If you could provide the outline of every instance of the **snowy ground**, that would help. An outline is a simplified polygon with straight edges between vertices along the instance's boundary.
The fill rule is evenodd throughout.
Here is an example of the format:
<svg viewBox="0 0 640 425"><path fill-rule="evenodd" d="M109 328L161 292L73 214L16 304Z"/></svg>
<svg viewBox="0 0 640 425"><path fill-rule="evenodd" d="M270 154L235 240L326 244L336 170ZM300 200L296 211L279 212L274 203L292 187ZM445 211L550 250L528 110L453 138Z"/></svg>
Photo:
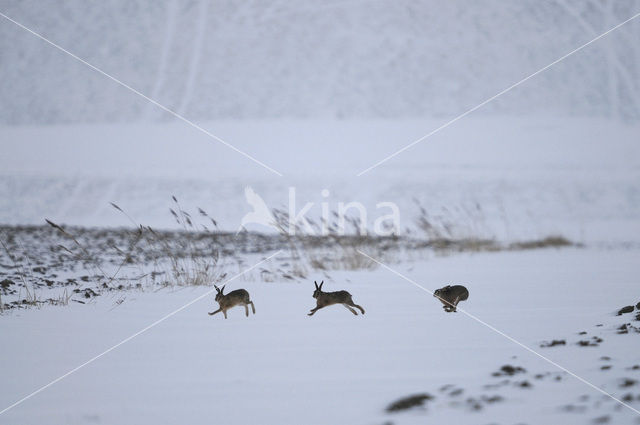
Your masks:
<svg viewBox="0 0 640 425"><path fill-rule="evenodd" d="M434 422L515 424L583 423L605 416L618 425L640 423L639 416L461 313L447 315L430 295L382 268L372 272L338 273L324 285L330 290L348 289L367 314L356 317L340 306L325 308L312 317L305 315L314 304L311 284L276 282L269 284L237 280L228 287L249 289L258 313L245 319L242 309L231 310L228 320L205 313L214 309L213 295L195 304L0 416L0 423L82 424L87 423L208 423L405 424ZM640 362L640 340L635 332L619 336L614 329L634 316L613 316L619 307L640 301L637 278L640 253L636 250L568 249L440 257L414 264L401 264L393 267L431 290L447 282L465 283L472 294L462 308L617 397L632 394L631 407L640 408L640 370L627 370ZM116 298L103 297L93 304L16 311L2 317L1 406L7 406L205 292L203 288L127 293L125 302L116 306ZM425 408L394 414L384 412L387 405L400 398L423 391L436 397ZM490 375L504 365L522 366L528 372L511 377L508 383ZM498 395L504 400L492 403L480 402L481 410L473 410L468 400ZM575 342L597 336L604 340L598 347L579 347ZM541 341L566 338L567 346L539 348ZM620 389L623 378L635 379L635 385ZM462 395L448 395L460 387ZM517 386L527 380L532 388ZM612 365L611 370L601 370L602 365Z"/></svg>
<svg viewBox="0 0 640 425"><path fill-rule="evenodd" d="M404 229L411 226L417 214L414 197L430 212L456 222L458 236L521 240L559 234L585 244L585 248L398 258L391 266L431 290L449 283L467 284L472 295L462 308L617 397L624 397L633 408L640 409L640 370L628 369L640 363L638 332L616 333L623 322L639 326L634 313L616 317L617 309L640 301L637 278L640 261L640 151L637 126L595 120L469 117L359 178L355 174L444 122L256 122L207 124L209 130L283 173L280 178L182 124L154 126L84 126L41 128L3 128L0 162L0 222L4 224L42 224L45 217L61 223L89 226L128 226L128 221L107 203L114 200L138 222L171 229L171 195L176 195L187 210L203 207L226 230L235 231L243 214L250 210L243 197L243 186L250 185L273 207L286 206L288 186L298 188L298 211L304 202L316 202L311 216L320 214L321 190L329 188L331 209L339 202L360 201L374 214L377 201L397 201ZM212 294L0 416L0 423L125 423L406 424L432 422L517 424L588 423L596 418L618 424L640 423L638 415L465 315L444 313L436 299L381 267L373 271L311 273L308 282L262 282L254 276L233 281L228 288L246 287L256 304L257 314L246 319L241 309L231 310L229 320L205 314L215 308ZM116 292L99 296L90 304L7 311L1 316L0 409L4 408L211 289L210 287ZM356 318L343 307L330 307L309 318L313 278L325 280L327 290L347 289L368 312ZM394 414L384 412L392 402L419 392L436 397L421 408ZM491 376L505 364L527 369L509 378ZM540 349L542 341L565 339L567 345ZM577 341L603 338L597 347L576 346ZM245 256L245 264L252 264L268 253Z"/></svg>
<svg viewBox="0 0 640 425"><path fill-rule="evenodd" d="M418 213L416 199L433 215L443 215L457 222L459 237L480 236L512 240L537 238L558 233L579 242L630 242L633 234L640 234L640 127L595 119L488 117L469 116L358 178L356 174L443 124L446 120L380 121L292 121L221 122L205 124L205 128L282 173L281 178L183 123L160 125L65 126L45 128L2 128L2 146L9 155L0 155L0 222L7 224L43 224L44 216L59 223L89 226L123 226L131 223L108 204L115 201L138 222L165 229L176 225L168 211L174 194L189 212L203 207L225 230L236 231L243 215L251 210L244 198L244 187L250 185L273 208L288 208L288 187L296 187L296 212L307 202L315 202L308 215L317 218L321 212L320 202L328 202L330 210L336 210L339 202L361 201L367 208L369 225L386 211L376 209L377 202L394 201L400 208L402 229L413 226ZM328 198L320 196L323 189L331 191Z"/></svg>

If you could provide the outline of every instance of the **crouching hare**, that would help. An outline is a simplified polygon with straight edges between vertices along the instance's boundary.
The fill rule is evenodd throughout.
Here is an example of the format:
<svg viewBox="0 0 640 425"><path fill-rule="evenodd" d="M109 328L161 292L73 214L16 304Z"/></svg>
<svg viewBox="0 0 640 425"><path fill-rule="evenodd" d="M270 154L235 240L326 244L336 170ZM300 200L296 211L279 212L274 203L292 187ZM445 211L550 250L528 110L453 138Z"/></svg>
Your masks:
<svg viewBox="0 0 640 425"><path fill-rule="evenodd" d="M227 310L238 305L243 305L245 309L245 313L248 318L249 312L248 305L251 305L253 314L255 314L255 307L253 303L250 299L249 293L244 289L237 289L225 295L223 292L226 286L219 288L214 285L217 292L215 299L219 305L219 309L213 312L209 312L208 315L213 315L222 311L226 320L227 318Z"/></svg>
<svg viewBox="0 0 640 425"><path fill-rule="evenodd" d="M360 310L363 315L366 311L360 306L355 304L352 299L352 295L348 291L326 292L322 292L323 280L319 286L315 280L314 283L316 288L313 294L313 298L315 298L317 303L316 307L310 310L309 316L312 316L317 310L335 304L341 304L355 315L358 313L351 307L355 307Z"/></svg>
<svg viewBox="0 0 640 425"><path fill-rule="evenodd" d="M448 286L435 290L433 296L438 298L443 304L443 309L447 312L456 312L457 304L461 301L467 300L469 296L469 292L467 288L461 285Z"/></svg>

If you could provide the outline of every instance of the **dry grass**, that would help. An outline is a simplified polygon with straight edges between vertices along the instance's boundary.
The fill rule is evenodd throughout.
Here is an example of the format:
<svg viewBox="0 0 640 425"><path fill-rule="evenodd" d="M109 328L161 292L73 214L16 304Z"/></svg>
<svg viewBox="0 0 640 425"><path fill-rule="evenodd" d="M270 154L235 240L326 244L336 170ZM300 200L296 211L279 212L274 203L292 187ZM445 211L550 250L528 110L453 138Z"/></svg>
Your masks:
<svg viewBox="0 0 640 425"><path fill-rule="evenodd" d="M203 255L196 238L191 237L177 238L168 238L166 234L154 231L150 226L137 225L139 232L132 241L129 247L129 253L141 240L147 245L146 249L160 254L155 257L167 258L166 262L158 261L154 262L154 268L151 272L152 280L155 281L155 277L161 275L169 276L170 280L165 280L164 285L193 286L207 286L217 283L227 275L221 270L220 255L219 250L214 250L208 255ZM174 206L169 210L177 224L181 227L184 234L190 235L202 232L211 234L209 227L201 224L201 229L198 229L196 222L190 213L184 210L176 197L172 196ZM217 230L217 222L202 209L198 208L200 216L206 218ZM131 221L135 223L127 213L115 203L110 203L113 207L122 213ZM146 231L146 237L142 237Z"/></svg>
<svg viewBox="0 0 640 425"><path fill-rule="evenodd" d="M135 227L116 229L87 229L62 226L47 219L48 226L4 227L0 257L7 256L13 265L4 267L8 275L21 280L20 305L13 301L17 293L4 292L6 303L7 293L12 300L7 304L0 303L0 312L17 306L66 305L73 299L68 292L46 300L37 292L51 281L53 272L63 271L66 276L80 268L94 271L95 275L86 275L76 279L56 280L53 285L61 287L74 284L78 290L90 289L98 295L106 291L181 286L209 286L223 280L232 268L244 269L246 256L284 250L290 254L285 258L279 256L279 263L271 262L243 278L271 282L287 280L299 281L319 272L328 277L332 270L373 270L379 265L362 255L360 251L389 264L428 256L432 254L449 255L461 252L488 252L568 247L575 245L562 236L551 236L536 240L505 243L476 236L482 227L483 214L480 208L471 213L472 223L457 227L453 214L429 214L421 207L417 223L422 233L417 235L408 231L402 235L380 236L365 233L358 218L345 219L346 229L341 229L334 212L332 222L309 222L315 234L306 234L299 225L295 230L295 236L288 232L289 218L285 211L273 210L280 233L273 234L221 232L217 227L217 222L199 207L193 215L183 208L175 196L169 212L181 230L161 231L137 223L117 204L111 203L112 207L126 218ZM46 263L47 276L38 272L35 277L32 272ZM29 249L25 249L19 240L23 237ZM83 282L89 282L93 287L87 288ZM31 259L39 266L34 269Z"/></svg>
<svg viewBox="0 0 640 425"><path fill-rule="evenodd" d="M107 275L102 269L98 260L91 255L84 247L73 235L69 233L61 226L55 223L48 219L45 219L46 223L74 242L77 247L81 250L84 255L83 260L93 265L102 275L102 276L106 277ZM65 248L66 250L70 252L70 250Z"/></svg>
<svg viewBox="0 0 640 425"><path fill-rule="evenodd" d="M576 245L564 237L555 235L556 236L550 236L542 239L529 241L511 243L508 247L511 250L525 250L547 248L559 248L572 246L576 246Z"/></svg>

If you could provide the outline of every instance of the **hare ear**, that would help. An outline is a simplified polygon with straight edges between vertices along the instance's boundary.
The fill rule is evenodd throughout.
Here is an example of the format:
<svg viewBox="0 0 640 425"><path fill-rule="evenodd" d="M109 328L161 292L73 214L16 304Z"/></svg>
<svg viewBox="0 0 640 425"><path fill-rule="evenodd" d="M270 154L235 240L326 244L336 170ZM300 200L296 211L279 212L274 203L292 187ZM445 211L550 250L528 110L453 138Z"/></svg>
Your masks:
<svg viewBox="0 0 640 425"><path fill-rule="evenodd" d="M315 288L318 289L318 285L316 281L314 281Z"/></svg>
<svg viewBox="0 0 640 425"><path fill-rule="evenodd" d="M225 288L226 284L225 286L224 284L220 291L220 292L222 295Z"/></svg>
<svg viewBox="0 0 640 425"><path fill-rule="evenodd" d="M319 289L323 289L322 288L324 281L321 281L321 284L319 285Z"/></svg>
<svg viewBox="0 0 640 425"><path fill-rule="evenodd" d="M220 289L214 284L214 288L216 289L217 293L220 293Z"/></svg>

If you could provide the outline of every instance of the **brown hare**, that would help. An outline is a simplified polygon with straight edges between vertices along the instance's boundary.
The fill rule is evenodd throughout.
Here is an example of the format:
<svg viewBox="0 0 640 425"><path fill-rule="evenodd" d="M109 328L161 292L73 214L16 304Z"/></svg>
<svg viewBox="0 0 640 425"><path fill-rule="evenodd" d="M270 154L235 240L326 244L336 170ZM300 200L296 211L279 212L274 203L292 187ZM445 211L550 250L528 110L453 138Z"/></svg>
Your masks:
<svg viewBox="0 0 640 425"><path fill-rule="evenodd" d="M313 294L313 298L315 298L317 303L316 307L310 310L309 316L312 316L317 310L335 304L341 304L355 315L358 313L351 307L357 307L363 315L366 311L360 306L355 304L350 293L346 291L328 292L322 292L323 280L319 286L315 280L314 283L316 288Z"/></svg>
<svg viewBox="0 0 640 425"><path fill-rule="evenodd" d="M438 298L443 304L443 309L447 312L456 312L457 304L461 301L467 300L469 296L469 292L467 288L461 285L448 286L435 290L433 296Z"/></svg>
<svg viewBox="0 0 640 425"><path fill-rule="evenodd" d="M245 313L248 318L249 312L248 305L251 305L253 315L256 312L254 304L250 299L249 293L244 289L237 289L225 295L223 292L226 286L219 288L214 285L217 292L215 299L219 305L219 309L213 312L209 312L208 315L213 315L222 311L226 320L227 318L227 310L238 305L244 305L245 309Z"/></svg>

